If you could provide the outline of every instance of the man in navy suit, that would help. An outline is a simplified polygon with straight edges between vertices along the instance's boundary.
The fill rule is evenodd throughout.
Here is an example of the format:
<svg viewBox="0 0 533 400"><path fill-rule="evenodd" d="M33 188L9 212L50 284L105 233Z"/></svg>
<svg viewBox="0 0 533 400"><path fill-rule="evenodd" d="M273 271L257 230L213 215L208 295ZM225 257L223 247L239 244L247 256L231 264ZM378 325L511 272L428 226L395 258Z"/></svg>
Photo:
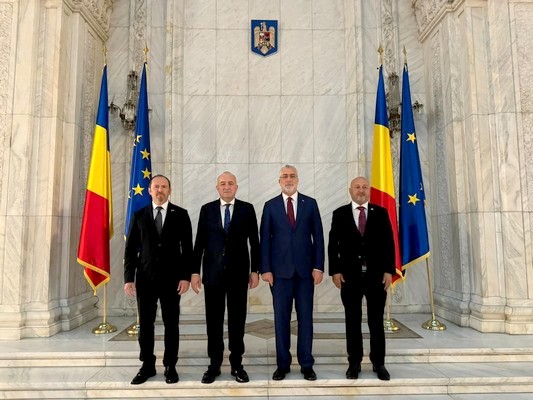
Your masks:
<svg viewBox="0 0 533 400"><path fill-rule="evenodd" d="M190 278L190 264L192 260L192 229L190 219L186 210L170 203L168 199L171 192L170 181L165 176L157 175L152 178L148 190L152 198L152 204L136 212L131 221L126 241L124 263L124 291L129 296L137 296L140 330L138 339L140 347L140 359L144 364L130 383L141 384L156 374L154 348L154 327L158 299L160 303L164 328L164 343L165 347L163 360L166 382L170 384L178 382L179 378L176 368L179 346L179 306L181 295L188 291Z"/></svg>
<svg viewBox="0 0 533 400"><path fill-rule="evenodd" d="M373 370L381 380L389 380L390 376L384 365L385 357L385 336L383 322L384 309L388 290L392 282L392 275L395 271L394 260L395 255L393 233L388 213L385 208L369 203L370 187L368 180L362 176L352 180L349 190L353 202L335 210L333 214L328 246L329 272L336 287L340 289L341 297L345 310L346 338L349 367L345 374L348 379L357 379L360 371L363 354L363 339L361 331L362 315L362 297L365 296L367 304L367 315L370 334L370 359L373 365Z"/></svg>
<svg viewBox="0 0 533 400"><path fill-rule="evenodd" d="M221 198L202 206L199 219L194 251L193 273L191 277L191 287L198 294L203 283L204 287L208 346L208 353L210 364L201 381L207 384L214 382L215 378L220 375L220 369L223 359L224 346L223 329L226 299L228 312L228 331L231 371L237 382L249 382L249 377L242 365L242 357L245 349L244 340L247 306L248 288L255 288L258 284L259 244L256 214L253 205L235 198L238 187L236 176L229 172L224 172L217 179L217 190ZM203 266L203 274L200 278L201 266Z"/></svg>
<svg viewBox="0 0 533 400"><path fill-rule="evenodd" d="M273 299L275 327L277 368L273 375L273 380L282 380L290 370L292 359L290 351L290 327L291 315L294 301L298 321L297 356L305 380L316 380L316 375L313 369L314 361L312 354L313 322L313 303L314 285L320 284L323 278L324 264L324 246L322 222L316 200L298 192L298 173L294 166L287 165L280 169L279 182L282 194L266 202L263 211L260 230L260 244L261 254L260 271L263 280L270 284Z"/></svg>

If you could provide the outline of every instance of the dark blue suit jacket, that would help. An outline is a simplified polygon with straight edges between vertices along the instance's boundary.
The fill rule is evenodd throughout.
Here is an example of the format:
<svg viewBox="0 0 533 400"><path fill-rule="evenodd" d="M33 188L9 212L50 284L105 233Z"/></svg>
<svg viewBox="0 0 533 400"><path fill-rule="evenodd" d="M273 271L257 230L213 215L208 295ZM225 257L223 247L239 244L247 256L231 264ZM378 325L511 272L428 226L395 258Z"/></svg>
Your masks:
<svg viewBox="0 0 533 400"><path fill-rule="evenodd" d="M292 278L295 274L304 278L310 278L314 268L324 271L324 242L322 222L316 200L308 196L298 193L298 202L296 212L296 225L294 229L290 226L285 209L283 198L281 194L265 203L261 220L260 235L260 246L261 250L260 273L272 272L274 277L285 278Z"/></svg>
<svg viewBox="0 0 533 400"><path fill-rule="evenodd" d="M234 205L230 226L227 235L223 228L220 207L220 199L203 205L201 209L194 249L193 273L200 273L201 265L203 270L202 280L204 285L208 286L221 284L224 271L228 274L234 282L240 282L246 287L248 283L250 272L258 272L259 256L259 244L256 214L252 204L236 199Z"/></svg>

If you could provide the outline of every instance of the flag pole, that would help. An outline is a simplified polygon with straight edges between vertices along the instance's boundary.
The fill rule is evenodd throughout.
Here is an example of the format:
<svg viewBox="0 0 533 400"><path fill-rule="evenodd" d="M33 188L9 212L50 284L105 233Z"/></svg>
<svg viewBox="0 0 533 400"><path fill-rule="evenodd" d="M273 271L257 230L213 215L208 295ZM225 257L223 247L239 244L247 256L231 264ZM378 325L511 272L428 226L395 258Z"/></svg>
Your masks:
<svg viewBox="0 0 533 400"><path fill-rule="evenodd" d="M390 295L391 291L390 288L387 292L386 307L386 318L384 321L384 328L386 332L396 332L400 330L400 328L396 325L394 320L390 318Z"/></svg>
<svg viewBox="0 0 533 400"><path fill-rule="evenodd" d="M426 263L427 273L428 278L429 292L431 307L432 319L427 321L422 324L422 328L429 330L438 331L442 331L446 330L446 325L437 320L435 315L435 311L433 295L432 290L432 284L431 271L430 271L428 259L426 259Z"/></svg>
<svg viewBox="0 0 533 400"><path fill-rule="evenodd" d="M112 333L117 331L117 328L113 325L107 322L107 281L104 285L104 294L103 299L104 297L103 314L103 321L95 328L92 331L93 334L105 334Z"/></svg>

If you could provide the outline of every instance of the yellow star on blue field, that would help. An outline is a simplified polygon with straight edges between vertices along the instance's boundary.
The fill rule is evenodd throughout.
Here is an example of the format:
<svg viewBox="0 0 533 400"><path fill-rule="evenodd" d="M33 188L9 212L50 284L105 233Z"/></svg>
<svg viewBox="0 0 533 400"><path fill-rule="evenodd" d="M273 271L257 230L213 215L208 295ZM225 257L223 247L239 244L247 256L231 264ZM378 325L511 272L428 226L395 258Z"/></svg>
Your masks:
<svg viewBox="0 0 533 400"><path fill-rule="evenodd" d="M136 143L140 143L140 138L141 140L142 135L137 135L134 139L134 141L133 145L135 148L136 144Z"/></svg>
<svg viewBox="0 0 533 400"><path fill-rule="evenodd" d="M148 170L148 168L145 168L145 170L141 171L143 175L143 178L148 179L150 179L151 171Z"/></svg>
<svg viewBox="0 0 533 400"><path fill-rule="evenodd" d="M139 153L143 154L142 155L142 159L149 159L149 157L150 153L145 149Z"/></svg>
<svg viewBox="0 0 533 400"><path fill-rule="evenodd" d="M142 187L138 184L137 185L137 186L132 188L134 192L134 195L140 195L142 196L144 188Z"/></svg>
<svg viewBox="0 0 533 400"><path fill-rule="evenodd" d="M411 196L412 195L408 195L409 199L408 204L411 203L416 206L416 203L421 200L417 198L417 194L415 192L415 194Z"/></svg>
<svg viewBox="0 0 533 400"><path fill-rule="evenodd" d="M407 135L408 137L406 141L412 141L410 142L415 143L416 138L415 133L407 133Z"/></svg>

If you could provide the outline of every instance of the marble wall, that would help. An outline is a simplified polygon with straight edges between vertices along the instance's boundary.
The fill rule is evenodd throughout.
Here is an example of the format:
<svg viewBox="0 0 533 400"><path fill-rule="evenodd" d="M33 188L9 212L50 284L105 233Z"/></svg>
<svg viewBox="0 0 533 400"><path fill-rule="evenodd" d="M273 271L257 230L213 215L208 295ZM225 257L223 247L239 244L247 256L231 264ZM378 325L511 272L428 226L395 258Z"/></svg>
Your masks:
<svg viewBox="0 0 533 400"><path fill-rule="evenodd" d="M437 316L484 331L530 333L533 329L533 284L531 233L532 207L531 92L533 84L528 52L533 6L530 1L400 0L367 1L363 0L60 0L37 2L0 0L0 87L0 141L7 150L0 155L0 337L48 336L104 314L103 289L93 298L76 257L101 71L104 62L103 45L107 46L109 100L120 106L126 99L126 77L132 68L140 74L146 46L153 172L167 174L173 182L172 201L188 209L195 228L201 204L216 198L215 177L224 170L232 170L239 179L238 197L253 203L259 220L264 202L280 192L276 176L283 163L298 166L301 192L317 198L327 238L333 210L349 201L347 189L351 177L370 174L379 44L383 45L384 75L401 74L406 46L413 99L425 105L414 117L427 195L434 295ZM115 235L111 242L112 278L107 288L105 312L110 316L135 315L135 303L123 295L124 217L131 156L132 133L124 130L118 118L110 117ZM427 266L420 264L408 269L406 282L397 284L390 300L392 313L430 312ZM263 58L250 52L250 19L275 19L279 21L279 51ZM315 291L316 311L342 311L338 291L327 278ZM271 297L266 283L250 292L250 313L271 311ZM183 298L183 313L203 313L203 296L189 292ZM399 163L398 133L392 137L393 164Z"/></svg>

